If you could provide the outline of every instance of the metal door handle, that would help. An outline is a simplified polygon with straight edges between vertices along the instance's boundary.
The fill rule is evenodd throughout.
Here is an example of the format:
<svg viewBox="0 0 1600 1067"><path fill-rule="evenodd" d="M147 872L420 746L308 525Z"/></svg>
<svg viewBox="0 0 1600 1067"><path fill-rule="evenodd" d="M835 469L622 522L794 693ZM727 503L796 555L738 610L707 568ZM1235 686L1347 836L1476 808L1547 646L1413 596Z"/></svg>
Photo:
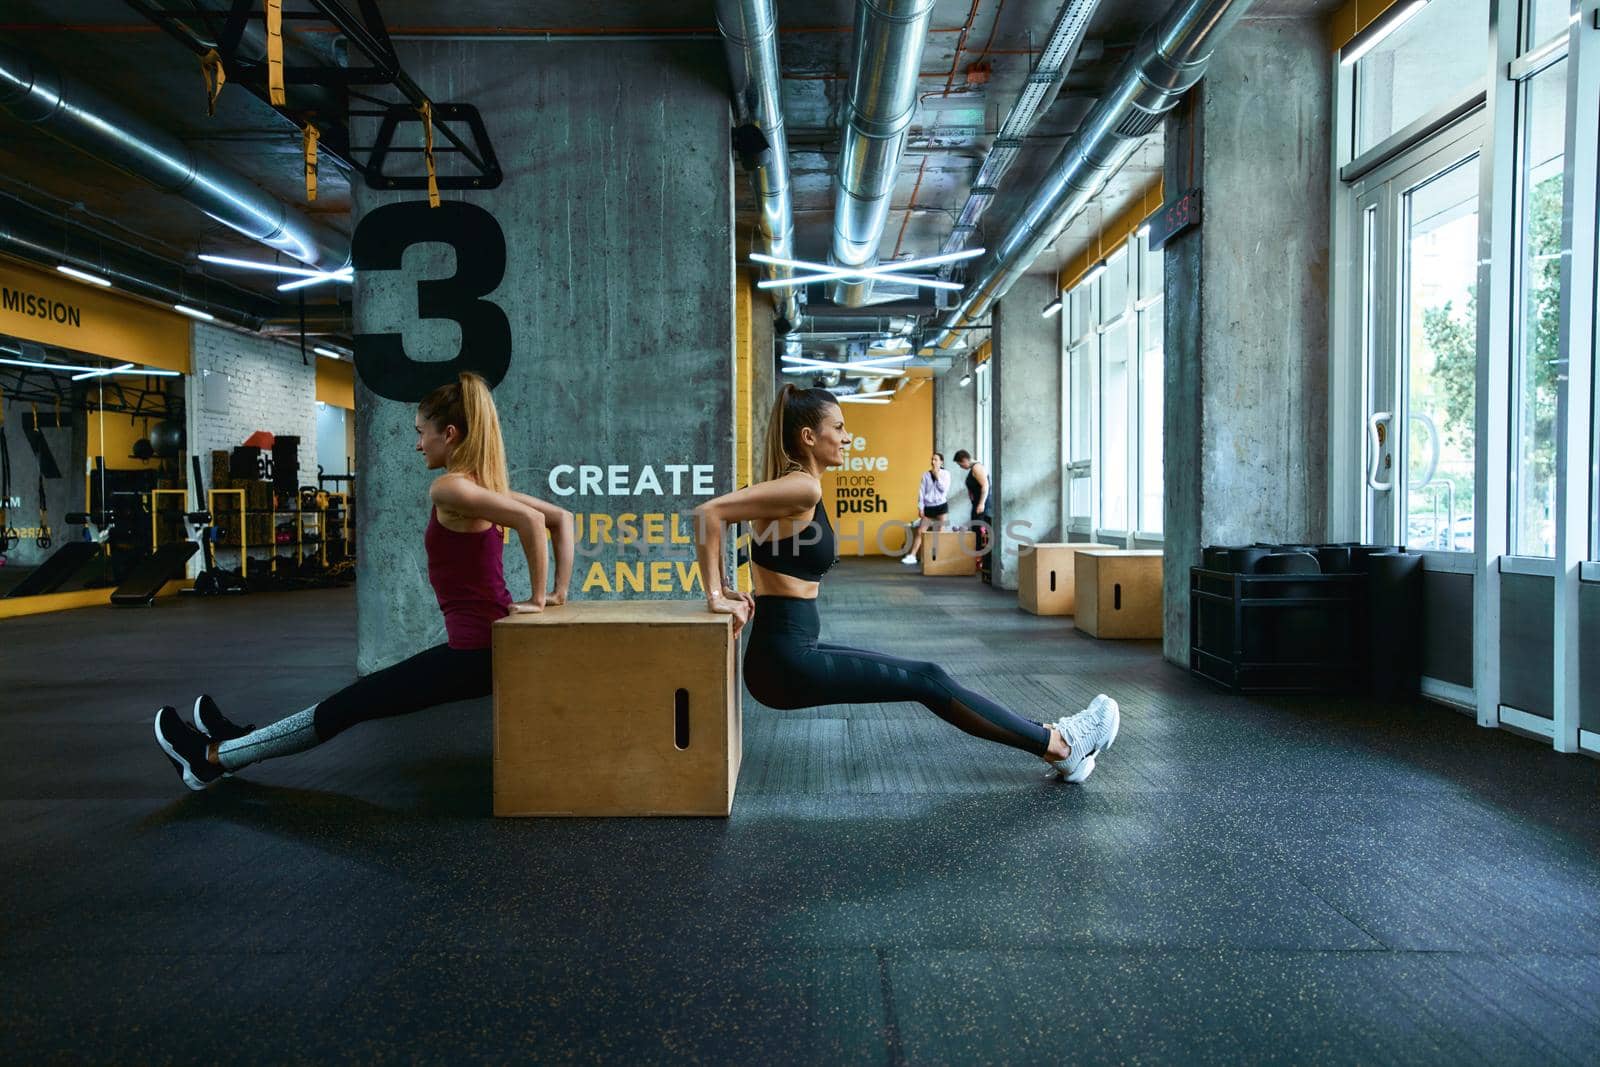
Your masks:
<svg viewBox="0 0 1600 1067"><path fill-rule="evenodd" d="M1393 489L1393 476L1387 481L1379 481L1379 475L1384 455L1383 434L1379 427L1383 425L1392 425L1392 412L1375 412L1368 418L1368 436L1371 449L1371 460L1367 475L1367 484L1373 491L1388 491Z"/></svg>

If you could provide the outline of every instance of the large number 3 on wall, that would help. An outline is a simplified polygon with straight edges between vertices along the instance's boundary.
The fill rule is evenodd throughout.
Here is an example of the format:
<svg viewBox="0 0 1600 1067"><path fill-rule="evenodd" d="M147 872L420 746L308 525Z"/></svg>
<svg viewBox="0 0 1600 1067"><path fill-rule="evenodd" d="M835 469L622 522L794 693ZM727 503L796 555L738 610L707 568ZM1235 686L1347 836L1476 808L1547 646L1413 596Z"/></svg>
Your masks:
<svg viewBox="0 0 1600 1067"><path fill-rule="evenodd" d="M420 361L408 357L401 332L355 335L355 365L363 383L376 394L392 400L416 402L437 386L455 381L459 371L472 371L484 377L492 389L504 378L511 358L511 329L503 308L484 297L501 284L507 256L503 231L492 214L472 204L448 200L431 209L425 201L388 204L369 212L358 225L352 243L353 265L358 272L400 270L405 250L415 244L438 242L453 246L457 271L451 278L418 280L418 319L449 319L458 323L462 337L459 351L453 359Z"/></svg>

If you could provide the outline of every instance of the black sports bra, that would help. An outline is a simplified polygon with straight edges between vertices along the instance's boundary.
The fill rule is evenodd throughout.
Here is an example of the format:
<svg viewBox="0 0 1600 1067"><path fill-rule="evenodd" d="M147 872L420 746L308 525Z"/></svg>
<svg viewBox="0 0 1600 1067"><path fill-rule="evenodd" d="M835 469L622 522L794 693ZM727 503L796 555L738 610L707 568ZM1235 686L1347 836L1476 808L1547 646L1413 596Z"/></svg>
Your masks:
<svg viewBox="0 0 1600 1067"><path fill-rule="evenodd" d="M828 519L823 503L819 501L810 521L786 538L760 537L762 532L753 523L748 553L750 561L775 572L807 581L820 582L827 571L836 560L835 536ZM812 529L818 532L801 539L801 534Z"/></svg>

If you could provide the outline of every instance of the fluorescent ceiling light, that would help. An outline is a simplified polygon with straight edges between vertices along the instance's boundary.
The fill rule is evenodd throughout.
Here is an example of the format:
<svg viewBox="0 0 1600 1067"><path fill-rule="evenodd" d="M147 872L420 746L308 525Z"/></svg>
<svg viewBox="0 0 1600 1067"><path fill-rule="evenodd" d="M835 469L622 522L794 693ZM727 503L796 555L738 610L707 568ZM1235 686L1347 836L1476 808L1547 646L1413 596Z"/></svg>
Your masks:
<svg viewBox="0 0 1600 1067"><path fill-rule="evenodd" d="M963 288L963 284L937 279L930 279L900 274L877 274L865 275L855 271L829 271L824 273L799 276L783 279L763 279L756 284L762 290L803 286L817 282L864 277L870 277L880 280L893 281L918 287L957 291Z"/></svg>
<svg viewBox="0 0 1600 1067"><path fill-rule="evenodd" d="M883 405L891 403L891 399L885 399L872 396L866 396L846 395L835 398L840 402Z"/></svg>
<svg viewBox="0 0 1600 1067"><path fill-rule="evenodd" d="M1427 4L1428 0L1411 0L1390 8L1381 15L1350 43L1354 46L1347 46L1340 53L1340 65L1346 67L1353 65L1379 44L1405 24Z"/></svg>
<svg viewBox="0 0 1600 1067"><path fill-rule="evenodd" d="M970 384L972 377L971 372L964 374L958 382L959 386L964 387Z"/></svg>
<svg viewBox="0 0 1600 1067"><path fill-rule="evenodd" d="M896 394L896 390L880 390L869 392L860 392L846 395L861 399L870 398L890 397Z"/></svg>
<svg viewBox="0 0 1600 1067"><path fill-rule="evenodd" d="M790 366L798 369L819 370L839 370L877 377L899 377L905 374L904 369L879 366L876 361L841 362L815 359L808 357L798 357L785 355L782 360Z"/></svg>
<svg viewBox="0 0 1600 1067"><path fill-rule="evenodd" d="M0 364L74 374L74 380L91 377L116 374L124 374L144 376L180 376L180 372L171 370L139 368L130 362L114 368L102 368L74 365L46 363L28 360L17 360L0 358Z"/></svg>
<svg viewBox="0 0 1600 1067"><path fill-rule="evenodd" d="M316 354L335 359L344 359L344 354L326 347L314 346L312 351Z"/></svg>
<svg viewBox="0 0 1600 1067"><path fill-rule="evenodd" d="M867 276L875 273L889 275L902 271L964 260L983 254L987 250L979 247L946 254L897 261L872 267L853 268L852 273ZM762 253L750 253L749 259L755 262L823 272L830 272L841 269L834 265L772 256Z"/></svg>
<svg viewBox="0 0 1600 1067"><path fill-rule="evenodd" d="M958 283L926 281L907 277L902 272L922 267L938 265L972 258L982 254L987 250L980 247L940 255L893 262L872 267L841 268L834 265L772 256L762 253L751 253L748 258L754 262L816 272L802 279L767 280L757 284L761 288L773 288L785 285L801 285L816 281L849 278L883 278L936 288L961 289Z"/></svg>
<svg viewBox="0 0 1600 1067"><path fill-rule="evenodd" d="M173 309L180 313L200 320L209 322L215 320L215 316L202 310L180 304L174 304Z"/></svg>
<svg viewBox="0 0 1600 1067"><path fill-rule="evenodd" d="M73 376L72 381L78 381L90 378L100 377L133 369L134 363L125 363L113 368L98 368Z"/></svg>
<svg viewBox="0 0 1600 1067"><path fill-rule="evenodd" d="M1106 261L1102 260L1096 264L1079 280L1078 285L1088 284L1096 280L1105 273L1107 266Z"/></svg>
<svg viewBox="0 0 1600 1067"><path fill-rule="evenodd" d="M319 277L330 272L297 267L291 267L267 262L247 260L209 254L201 254L197 257L203 262L246 269L305 277Z"/></svg>
<svg viewBox="0 0 1600 1067"><path fill-rule="evenodd" d="M0 358L0 364L60 372L71 372L92 371L97 368L80 366L46 363L36 361Z"/></svg>
<svg viewBox="0 0 1600 1067"><path fill-rule="evenodd" d="M82 281L102 287L111 287L112 283L110 280L91 274L63 264L56 267L57 271Z"/></svg>
<svg viewBox="0 0 1600 1067"><path fill-rule="evenodd" d="M1062 301L1059 297L1045 306L1042 313L1042 317L1047 319L1052 317L1062 310Z"/></svg>
<svg viewBox="0 0 1600 1067"><path fill-rule="evenodd" d="M353 281L353 271L349 268L343 268L337 271L321 273L313 277L303 278L276 286L279 292L291 291L331 281L345 283Z"/></svg>
<svg viewBox="0 0 1600 1067"><path fill-rule="evenodd" d="M908 350L912 347L908 338L894 337L875 342L869 347L873 349L889 351Z"/></svg>

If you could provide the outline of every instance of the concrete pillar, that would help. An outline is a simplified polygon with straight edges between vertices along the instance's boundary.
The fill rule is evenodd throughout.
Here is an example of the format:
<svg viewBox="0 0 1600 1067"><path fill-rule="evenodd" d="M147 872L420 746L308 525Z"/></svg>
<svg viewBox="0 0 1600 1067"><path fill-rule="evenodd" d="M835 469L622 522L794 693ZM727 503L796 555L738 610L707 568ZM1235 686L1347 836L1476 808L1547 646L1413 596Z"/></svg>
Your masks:
<svg viewBox="0 0 1600 1067"><path fill-rule="evenodd" d="M572 586L574 597L694 597L699 587L681 588L683 567L692 575L693 546L672 536L693 534L689 511L708 496L733 489L734 270L732 178L725 62L717 43L555 44L507 42L401 42L401 61L414 79L440 99L470 102L481 110L506 176L495 190L442 193L491 213L505 234L505 278L486 298L505 311L512 339L510 368L496 389L514 487L561 504L610 541L593 547L581 536ZM386 398L366 380L357 388L360 548L357 659L369 671L444 638L441 618L427 580L423 539L431 475L412 450L414 402ZM414 360L451 358L460 348L460 329L448 320L418 320L418 280L453 276L455 254L444 244L420 244L407 251L401 270L361 272L356 291L356 329L369 334L403 329L406 352ZM379 193L357 183L353 216L358 225L386 204L424 199L422 192ZM525 563L514 537L505 554L507 581L514 597L530 593ZM642 563L646 589L610 592L591 582L595 572L616 590L623 566ZM615 521L628 513L649 543L629 548L615 543ZM583 465L601 468L599 492L575 492ZM652 533L646 514L668 516Z"/></svg>
<svg viewBox="0 0 1600 1067"><path fill-rule="evenodd" d="M1167 122L1165 186L1169 200L1194 187L1204 190L1203 222L1165 247L1165 590L1165 656L1178 664L1188 664L1189 573L1205 545L1316 541L1326 536L1326 416L1331 88L1330 54L1321 21L1310 19L1261 19L1243 21L1216 51L1205 79Z"/></svg>
<svg viewBox="0 0 1600 1067"><path fill-rule="evenodd" d="M965 473L954 463L953 455L960 450L974 452L976 441L976 405L973 383L963 387L958 384L962 375L967 373L965 364L958 360L953 368L934 381L934 447L943 453L952 477L949 520L954 523L966 522L970 517L970 502L964 487Z"/></svg>
<svg viewBox="0 0 1600 1067"><path fill-rule="evenodd" d="M1040 310L1057 296L1053 274L1029 274L1016 283L993 311L993 452L991 511L995 524L994 584L1006 589L1017 588L1017 549L1023 541L1041 542L1058 540L1061 509L1061 388L1062 360L1059 317L1044 318Z"/></svg>

